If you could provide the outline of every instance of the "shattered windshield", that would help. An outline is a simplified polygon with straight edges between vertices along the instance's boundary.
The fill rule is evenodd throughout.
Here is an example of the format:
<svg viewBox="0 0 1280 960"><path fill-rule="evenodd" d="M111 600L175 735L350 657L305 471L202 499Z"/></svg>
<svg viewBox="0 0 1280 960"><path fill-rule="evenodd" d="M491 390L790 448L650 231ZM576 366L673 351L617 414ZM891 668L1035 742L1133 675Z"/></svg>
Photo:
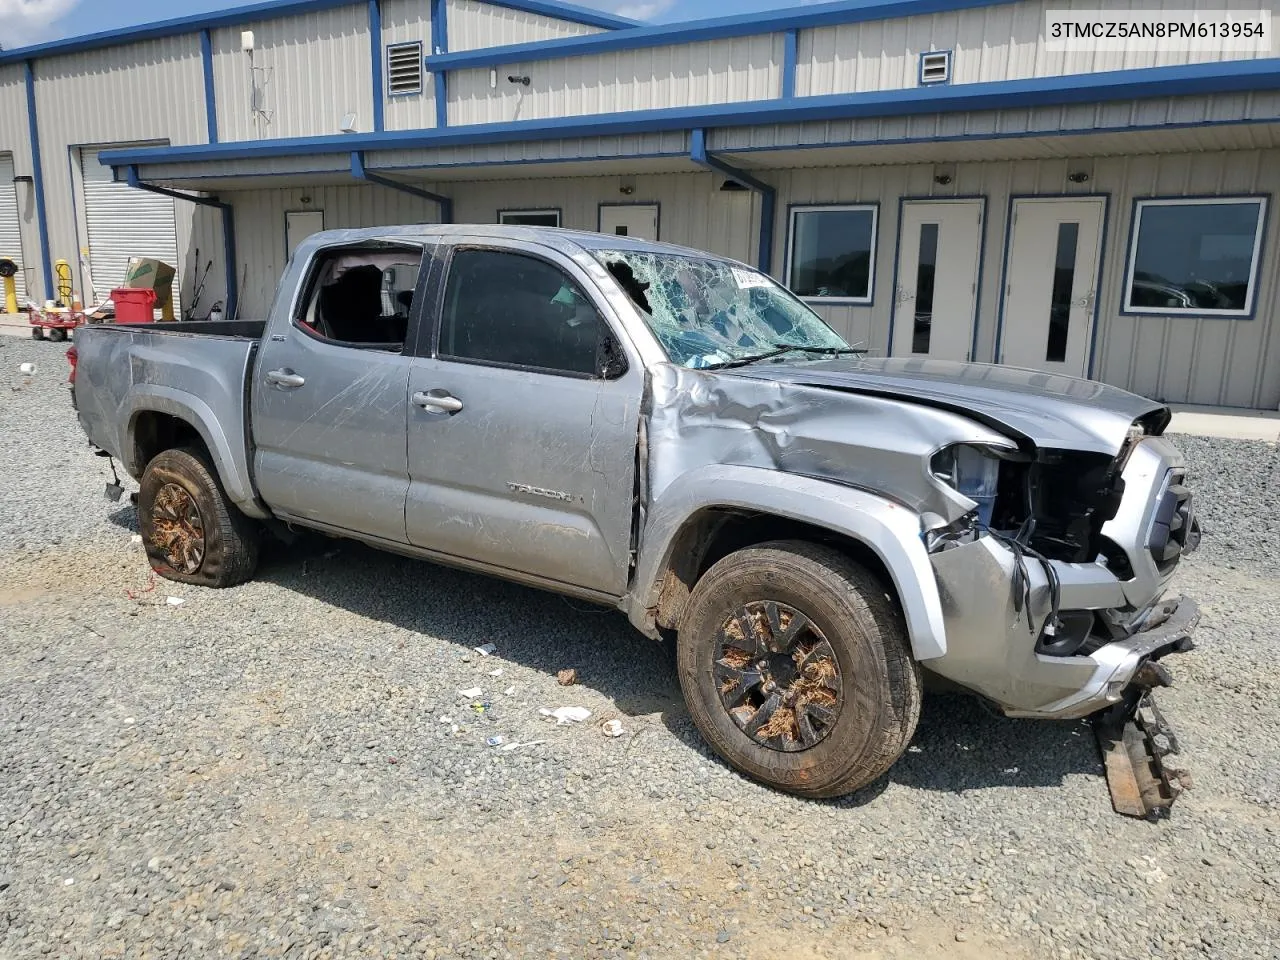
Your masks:
<svg viewBox="0 0 1280 960"><path fill-rule="evenodd" d="M763 273L729 262L707 258L632 251L596 251L596 256L631 298L673 362L688 368L709 368L738 365L785 354L808 354L814 358L856 352L799 299Z"/></svg>

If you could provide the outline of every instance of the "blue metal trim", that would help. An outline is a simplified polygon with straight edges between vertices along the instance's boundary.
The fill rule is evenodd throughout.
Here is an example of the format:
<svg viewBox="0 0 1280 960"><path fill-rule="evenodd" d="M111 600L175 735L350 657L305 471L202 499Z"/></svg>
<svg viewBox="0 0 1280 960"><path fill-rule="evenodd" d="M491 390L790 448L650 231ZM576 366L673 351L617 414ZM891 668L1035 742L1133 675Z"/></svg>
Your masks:
<svg viewBox="0 0 1280 960"><path fill-rule="evenodd" d="M895 327L901 246L905 208L908 203L918 203L935 202L939 203L977 201L981 204L981 230L972 332L971 343L967 359L972 360L976 349L976 333L979 317L981 294L981 285L985 260L985 241L987 196L980 195L924 195L904 196L899 198L899 215L894 245L893 267L888 338L887 356L894 356L893 341Z"/></svg>
<svg viewBox="0 0 1280 960"><path fill-rule="evenodd" d="M30 147L33 170L33 185L35 196L41 257L42 277L44 285L44 298L54 297L54 288L43 175L36 101L33 62L27 59L24 63L24 74Z"/></svg>
<svg viewBox="0 0 1280 960"><path fill-rule="evenodd" d="M200 32L200 39L206 116L207 142L211 144L219 142L216 100L211 34L209 29L205 29Z"/></svg>
<svg viewBox="0 0 1280 960"><path fill-rule="evenodd" d="M784 35L784 43L782 73L781 93L782 99L787 100L795 97L795 89L798 54L798 34L796 29L788 29Z"/></svg>
<svg viewBox="0 0 1280 960"><path fill-rule="evenodd" d="M659 201L643 200L636 201L600 201L597 206L597 221L596 232L602 232L602 216L604 207L636 207L651 206L656 209L656 219L655 228L657 235L654 240L661 241L661 205Z"/></svg>
<svg viewBox="0 0 1280 960"><path fill-rule="evenodd" d="M690 160L699 166L721 173L761 195L761 216L758 240L757 265L760 272L771 274L774 236L774 222L776 214L776 188L708 153L706 146L705 129L695 128L690 133Z"/></svg>
<svg viewBox="0 0 1280 960"><path fill-rule="evenodd" d="M901 116L1201 94L1280 89L1280 58L1111 71L1080 76L1052 77L873 92L756 101L499 123L476 124L444 129L389 131L379 134L335 135L279 140L104 152L107 165L295 155L466 144L484 144L709 128L890 116Z"/></svg>
<svg viewBox="0 0 1280 960"><path fill-rule="evenodd" d="M1271 207L1271 195L1267 193L1230 193L1224 194L1166 195L1133 197L1125 257L1122 285L1120 289L1119 315L1134 318L1211 320L1256 320L1259 299L1258 288L1261 283L1261 267L1264 262L1268 223ZM1207 200L1241 204L1256 203L1260 205L1261 222L1256 254L1251 265L1250 286L1253 296L1248 312L1230 314L1201 312L1196 310L1159 312L1152 310L1134 310L1127 306L1128 294L1132 282L1135 233L1138 225L1138 206L1143 203L1177 203L1181 201L1202 201Z"/></svg>
<svg viewBox="0 0 1280 960"><path fill-rule="evenodd" d="M566 158L540 158L525 160L505 160L428 164L431 170L467 169L486 167L530 166L550 164L593 164L599 162L598 157L570 157ZM206 180L223 180L229 176L262 178L277 177L294 177L308 175L327 175L342 172L348 168L346 164L334 168L297 170L256 174L233 174L189 175L176 178L185 183ZM689 158L686 151L646 154L629 154L607 158L613 160ZM407 165L379 166L378 169L382 174L405 171L421 173L425 165Z"/></svg>
<svg viewBox="0 0 1280 960"><path fill-rule="evenodd" d="M440 223L453 223L451 198L381 176L366 169L363 156L360 151L353 151L350 156L351 174L355 179L364 180L381 186L436 203L439 207Z"/></svg>
<svg viewBox="0 0 1280 960"><path fill-rule="evenodd" d="M137 167L131 165L125 169L125 182L131 187L170 198L219 209L222 215L224 255L224 270L227 301L224 311L224 317L235 317L238 301L236 251L233 207L216 196L203 197L146 183L139 178Z"/></svg>
<svg viewBox="0 0 1280 960"><path fill-rule="evenodd" d="M765 34L783 31L933 14L1012 3L1017 0L839 0L832 2L753 14L742 14L666 25L642 26L616 32L486 48L437 56L431 64L433 68L456 69L555 59L624 50Z"/></svg>
<svg viewBox="0 0 1280 960"><path fill-rule="evenodd" d="M947 85L952 82L954 67L954 51L950 49L932 50L921 52L919 56L918 73L918 85L925 87L934 87ZM924 62L926 56L943 53L948 55L948 66L946 79L941 81L932 81L926 82L924 78Z"/></svg>
<svg viewBox="0 0 1280 960"><path fill-rule="evenodd" d="M993 363L1003 363L1001 352L1003 341L1006 295L1009 278L1009 263L1013 234L1013 224L1012 220L1015 203L1019 200L1078 200L1101 199L1103 203L1103 217L1100 229L1097 275L1095 279L1095 299L1091 321L1092 329L1089 353L1086 359L1085 377L1091 376L1098 328L1101 298L1097 293L1101 289L1104 278L1106 243L1110 210L1110 193L1040 193L1036 194L1011 194L1008 200L997 316L996 335L993 350Z"/></svg>
<svg viewBox="0 0 1280 960"><path fill-rule="evenodd" d="M881 227L880 212L880 201L847 201L809 201L788 204L786 216L787 222L787 234L784 246L783 285L792 290L791 273L791 258L795 213L807 210L831 208L870 209L872 213L872 244L869 274L869 288L867 298L806 296L796 293L806 303L832 307L849 307L866 309L874 306L879 272L875 264L878 253Z"/></svg>
<svg viewBox="0 0 1280 960"><path fill-rule="evenodd" d="M448 53L447 8L445 0L431 0L430 7L431 41L431 55ZM442 70L433 70L433 99L435 110L435 127L440 130L448 126L448 90L447 73ZM430 58L424 59L424 68Z"/></svg>
<svg viewBox="0 0 1280 960"><path fill-rule="evenodd" d="M368 18L370 41L373 101L373 127L375 132L383 132L385 106L384 99L384 68L382 48L382 29L380 5L379 0L368 0Z"/></svg>
<svg viewBox="0 0 1280 960"><path fill-rule="evenodd" d="M219 11L176 18L43 43L0 52L0 64L102 48L221 27L239 27L250 22L355 5L359 0L265 0L259 2ZM485 0L500 6L612 30L629 29L641 26L640 22L568 4L553 3L548 0Z"/></svg>

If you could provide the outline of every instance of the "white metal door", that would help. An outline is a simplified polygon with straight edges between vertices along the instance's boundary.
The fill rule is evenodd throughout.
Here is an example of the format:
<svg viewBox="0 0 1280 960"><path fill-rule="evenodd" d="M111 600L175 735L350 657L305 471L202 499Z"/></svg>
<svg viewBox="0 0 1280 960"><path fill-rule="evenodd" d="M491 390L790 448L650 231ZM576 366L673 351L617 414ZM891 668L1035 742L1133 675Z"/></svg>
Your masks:
<svg viewBox="0 0 1280 960"><path fill-rule="evenodd" d="M1002 323L1000 361L1007 364L1075 376L1086 376L1095 302L1105 201L1102 197L1077 198L1035 198L1014 200L1010 229Z"/></svg>
<svg viewBox="0 0 1280 960"><path fill-rule="evenodd" d="M287 257L291 258L301 242L311 235L324 230L324 215L322 210L314 211L296 211L286 212L286 235Z"/></svg>
<svg viewBox="0 0 1280 960"><path fill-rule="evenodd" d="M600 206L600 233L633 237L653 241L658 241L658 227L659 209L656 204L609 204Z"/></svg>
<svg viewBox="0 0 1280 960"><path fill-rule="evenodd" d="M12 259L18 267L16 278L17 297L20 309L26 298L26 281L22 253L19 210L17 192L17 187L13 182L14 171L11 156L4 155L0 157L0 258ZM3 311L4 298L0 294L0 312Z"/></svg>
<svg viewBox="0 0 1280 960"><path fill-rule="evenodd" d="M896 356L926 356L931 358L964 361L970 358L983 239L984 203L982 199L905 201L902 209L894 309L894 333L891 353Z"/></svg>
<svg viewBox="0 0 1280 960"><path fill-rule="evenodd" d="M89 276L85 279L92 289L82 292L86 302L100 302L109 298L111 290L123 282L129 259L136 257L156 258L177 270L173 282L174 316L180 316L181 265L179 261L174 202L171 198L141 190L113 180L111 168L100 165L97 149L83 148L81 152L86 233L89 251Z"/></svg>

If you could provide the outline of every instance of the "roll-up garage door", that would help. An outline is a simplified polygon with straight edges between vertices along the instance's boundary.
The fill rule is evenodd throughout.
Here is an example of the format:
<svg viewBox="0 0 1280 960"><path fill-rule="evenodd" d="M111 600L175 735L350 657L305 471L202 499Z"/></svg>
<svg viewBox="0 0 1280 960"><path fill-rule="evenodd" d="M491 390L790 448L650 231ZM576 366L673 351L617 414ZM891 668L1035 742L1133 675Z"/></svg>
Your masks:
<svg viewBox="0 0 1280 960"><path fill-rule="evenodd" d="M17 295L20 308L26 300L25 274L22 256L19 209L17 195L17 186L13 182L14 173L11 155L0 155L0 258L12 259L19 268L16 277ZM0 312L4 309L2 296L0 298Z"/></svg>
<svg viewBox="0 0 1280 960"><path fill-rule="evenodd" d="M129 259L135 257L157 258L179 270L174 200L112 180L112 168L102 166L98 160L98 149L81 149L86 227L89 250L90 282L93 288L92 300L99 302L108 298L112 289L122 284ZM176 275L173 284L175 316L180 316L179 298L180 278Z"/></svg>

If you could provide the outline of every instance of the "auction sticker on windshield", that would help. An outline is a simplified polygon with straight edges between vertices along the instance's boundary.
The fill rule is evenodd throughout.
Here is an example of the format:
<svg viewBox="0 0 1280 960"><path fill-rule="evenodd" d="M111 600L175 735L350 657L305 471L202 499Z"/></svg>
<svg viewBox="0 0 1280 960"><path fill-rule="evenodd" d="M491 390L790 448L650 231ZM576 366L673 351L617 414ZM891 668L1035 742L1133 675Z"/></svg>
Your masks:
<svg viewBox="0 0 1280 960"><path fill-rule="evenodd" d="M770 283L769 279L761 273L742 269L738 267L731 267L732 273L736 283L740 289L746 289L762 287L768 287Z"/></svg>

